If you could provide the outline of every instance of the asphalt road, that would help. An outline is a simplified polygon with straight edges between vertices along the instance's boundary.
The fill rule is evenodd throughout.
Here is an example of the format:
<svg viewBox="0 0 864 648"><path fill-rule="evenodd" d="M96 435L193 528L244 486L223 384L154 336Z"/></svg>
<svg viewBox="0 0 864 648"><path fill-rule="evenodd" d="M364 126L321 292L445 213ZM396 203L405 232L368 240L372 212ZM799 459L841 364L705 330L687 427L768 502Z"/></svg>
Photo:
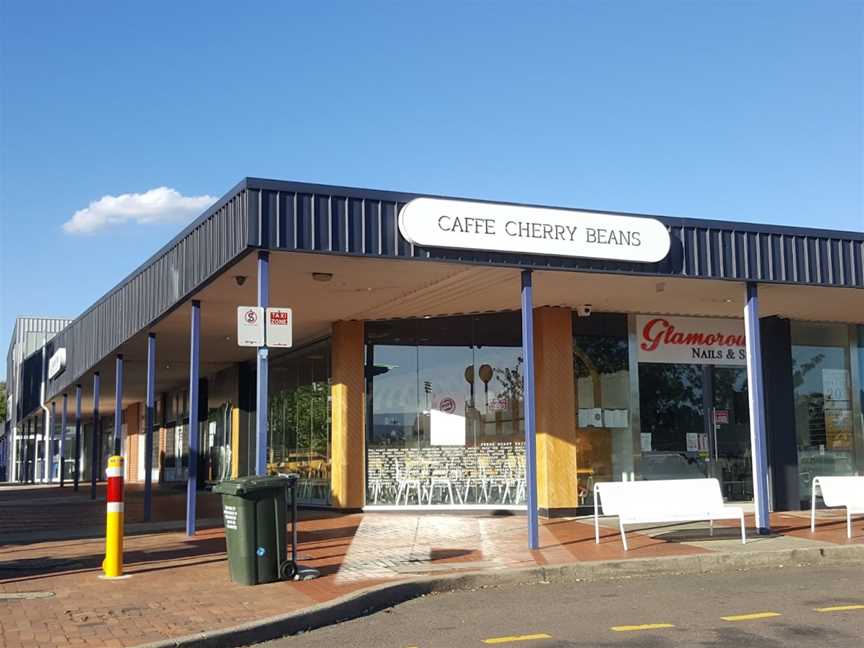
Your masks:
<svg viewBox="0 0 864 648"><path fill-rule="evenodd" d="M835 647L860 648L864 645L864 566L798 567L719 574L636 578L624 580L567 584L539 584L521 588L494 588L429 596L356 620L259 645L268 648L447 648L497 645L516 648L623 647L655 648L680 647L740 648L754 645L763 648Z"/></svg>

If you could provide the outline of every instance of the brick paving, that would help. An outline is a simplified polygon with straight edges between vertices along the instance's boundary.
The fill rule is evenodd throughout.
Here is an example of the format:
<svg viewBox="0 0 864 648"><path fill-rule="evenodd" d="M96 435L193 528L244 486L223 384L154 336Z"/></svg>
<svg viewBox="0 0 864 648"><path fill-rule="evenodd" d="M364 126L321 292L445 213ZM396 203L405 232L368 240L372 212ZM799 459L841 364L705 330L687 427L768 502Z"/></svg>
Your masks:
<svg viewBox="0 0 864 648"><path fill-rule="evenodd" d="M327 512L304 511L300 532L300 561L321 570L322 577L314 581L276 583L254 587L237 586L228 580L223 531L213 524L189 539L180 531L155 530L159 523L179 523L183 516L185 493L163 488L154 499L154 526L140 527L126 538L125 557L129 579L108 582L98 578L103 551L104 500L92 502L86 489L76 494L67 488L0 488L0 646L11 648L30 646L133 646L299 610L374 584L421 574L464 569L498 570L521 566L625 558L642 558L741 550L734 525L718 525L713 539L702 525L657 526L630 534L631 552L623 552L614 521L604 523L600 545L594 543L592 520L556 519L542 524L540 551L526 550L525 517L520 515L375 513L343 515ZM750 550L864 542L864 525L856 520L852 541L846 539L843 515L823 512L817 534L811 536L807 514L777 514L771 519L780 536L748 540ZM141 491L133 485L127 493L127 520L132 528L141 518ZM202 492L197 506L203 519L219 515L219 498ZM48 598L6 598L2 595L53 592ZM26 543L19 538L27 534L44 540Z"/></svg>

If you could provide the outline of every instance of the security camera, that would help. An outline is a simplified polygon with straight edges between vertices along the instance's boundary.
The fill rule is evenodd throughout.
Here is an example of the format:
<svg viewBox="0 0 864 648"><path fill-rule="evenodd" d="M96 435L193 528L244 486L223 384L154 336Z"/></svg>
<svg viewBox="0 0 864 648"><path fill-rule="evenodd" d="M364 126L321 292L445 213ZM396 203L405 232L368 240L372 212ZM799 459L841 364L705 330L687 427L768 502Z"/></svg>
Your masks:
<svg viewBox="0 0 864 648"><path fill-rule="evenodd" d="M234 278L237 285L238 286L242 286L245 284L247 277L243 275L236 275Z"/></svg>
<svg viewBox="0 0 864 648"><path fill-rule="evenodd" d="M578 305L576 309L578 317L589 317L592 312L592 307L589 303L584 305Z"/></svg>

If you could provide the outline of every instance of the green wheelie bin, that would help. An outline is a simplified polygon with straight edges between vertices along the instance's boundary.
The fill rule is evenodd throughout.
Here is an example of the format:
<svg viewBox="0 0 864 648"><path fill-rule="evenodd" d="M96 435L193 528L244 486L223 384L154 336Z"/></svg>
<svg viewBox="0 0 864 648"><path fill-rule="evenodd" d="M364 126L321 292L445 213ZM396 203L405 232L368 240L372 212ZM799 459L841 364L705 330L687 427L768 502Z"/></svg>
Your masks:
<svg viewBox="0 0 864 648"><path fill-rule="evenodd" d="M222 495L223 513L230 577L236 584L255 585L293 577L295 569L294 563L287 558L287 533L286 529L287 491L297 476L253 476L220 482L212 490Z"/></svg>

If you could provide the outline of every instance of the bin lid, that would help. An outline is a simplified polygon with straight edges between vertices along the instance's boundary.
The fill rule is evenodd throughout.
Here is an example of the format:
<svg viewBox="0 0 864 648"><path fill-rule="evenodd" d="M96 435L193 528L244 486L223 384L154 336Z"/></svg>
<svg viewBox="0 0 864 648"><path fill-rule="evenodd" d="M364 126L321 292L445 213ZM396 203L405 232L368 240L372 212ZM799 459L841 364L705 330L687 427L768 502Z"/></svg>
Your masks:
<svg viewBox="0 0 864 648"><path fill-rule="evenodd" d="M248 493L291 487L295 485L299 475L295 474L280 474L271 476L253 476L243 477L236 479L223 481L217 484L212 488L213 492L225 495L241 496Z"/></svg>

